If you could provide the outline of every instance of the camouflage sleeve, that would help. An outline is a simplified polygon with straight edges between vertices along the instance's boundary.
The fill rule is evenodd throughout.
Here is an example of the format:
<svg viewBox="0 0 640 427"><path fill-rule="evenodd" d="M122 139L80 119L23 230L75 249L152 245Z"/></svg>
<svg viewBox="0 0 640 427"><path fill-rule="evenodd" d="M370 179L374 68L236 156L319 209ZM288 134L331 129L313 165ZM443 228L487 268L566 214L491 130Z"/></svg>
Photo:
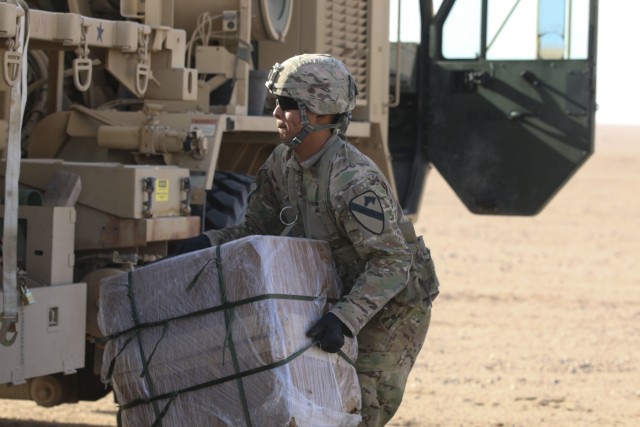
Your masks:
<svg viewBox="0 0 640 427"><path fill-rule="evenodd" d="M212 246L234 240L251 235L270 235L279 234L283 227L279 219L279 205L274 187L274 183L273 176L274 172L272 166L274 159L272 155L260 169L256 175L254 190L249 195L247 208L244 219L240 224L228 227L218 230L211 230L204 232L209 238Z"/></svg>
<svg viewBox="0 0 640 427"><path fill-rule="evenodd" d="M356 185L346 190L337 200L337 222L349 239L361 259L365 261L365 269L357 278L350 291L332 308L331 312L341 319L354 335L390 300L406 287L413 257L398 226L399 216L394 199L386 183L377 175L370 175Z"/></svg>

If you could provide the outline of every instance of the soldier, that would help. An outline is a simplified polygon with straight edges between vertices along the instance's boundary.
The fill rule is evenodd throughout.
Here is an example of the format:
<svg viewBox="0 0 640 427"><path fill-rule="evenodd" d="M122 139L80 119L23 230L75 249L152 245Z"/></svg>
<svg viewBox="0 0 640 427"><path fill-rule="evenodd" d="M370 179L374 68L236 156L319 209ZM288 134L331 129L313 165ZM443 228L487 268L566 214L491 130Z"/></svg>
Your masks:
<svg viewBox="0 0 640 427"><path fill-rule="evenodd" d="M317 341L321 349L328 352L337 352L344 344L344 335L358 337L359 352L356 367L362 393L364 426L382 426L388 422L399 407L407 378L425 339L430 321L432 300L438 293L438 283L430 255L421 238L417 239L411 223L405 219L385 177L374 163L345 140L345 134L355 102L357 91L353 78L343 63L328 55L303 54L274 65L265 84L277 100L273 113L282 143L273 152L257 174L255 190L250 195L245 220L239 225L219 230L213 230L185 242L182 252L199 249L255 234L303 237L328 241L331 247L336 267L344 288L342 298L306 333Z"/></svg>

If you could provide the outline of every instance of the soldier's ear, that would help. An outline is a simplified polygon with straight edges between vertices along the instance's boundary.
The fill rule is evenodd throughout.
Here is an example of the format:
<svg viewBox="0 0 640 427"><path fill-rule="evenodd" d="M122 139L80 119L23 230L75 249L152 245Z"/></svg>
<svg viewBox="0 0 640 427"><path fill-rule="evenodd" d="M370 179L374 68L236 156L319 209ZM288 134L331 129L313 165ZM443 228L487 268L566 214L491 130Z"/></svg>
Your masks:
<svg viewBox="0 0 640 427"><path fill-rule="evenodd" d="M331 114L324 114L322 115L318 115L318 123L325 124L333 124L335 115Z"/></svg>

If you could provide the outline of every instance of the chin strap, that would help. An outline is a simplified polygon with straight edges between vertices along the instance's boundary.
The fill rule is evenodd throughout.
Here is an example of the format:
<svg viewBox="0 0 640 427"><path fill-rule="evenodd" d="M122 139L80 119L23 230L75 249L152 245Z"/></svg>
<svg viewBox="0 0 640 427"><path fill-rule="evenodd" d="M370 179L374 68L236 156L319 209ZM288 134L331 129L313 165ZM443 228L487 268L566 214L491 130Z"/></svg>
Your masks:
<svg viewBox="0 0 640 427"><path fill-rule="evenodd" d="M338 123L331 124L313 125L309 124L308 118L306 112L306 106L302 101L298 100L298 105L301 117L301 124L303 127L301 131L291 139L284 142L286 146L292 149L299 145L310 133L317 131L328 129L334 129L333 133L337 133L342 136L344 136L350 120L350 112L342 115Z"/></svg>

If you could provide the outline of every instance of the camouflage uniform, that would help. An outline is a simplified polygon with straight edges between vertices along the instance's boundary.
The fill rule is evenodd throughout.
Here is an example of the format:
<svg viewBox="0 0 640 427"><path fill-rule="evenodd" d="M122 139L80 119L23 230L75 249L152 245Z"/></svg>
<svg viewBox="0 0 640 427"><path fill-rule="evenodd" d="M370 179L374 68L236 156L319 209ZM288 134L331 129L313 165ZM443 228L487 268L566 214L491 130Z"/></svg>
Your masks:
<svg viewBox="0 0 640 427"><path fill-rule="evenodd" d="M400 405L406 380L425 339L430 320L431 298L437 291L437 281L428 250L422 245L412 251L401 229L401 224L408 224L383 174L371 160L335 133L314 156L299 164L292 150L283 144L276 148L256 175L256 187L250 196L245 219L239 226L206 232L213 245L254 234L281 235L286 227L281 218L281 210L288 207L300 217L285 231L290 236L326 240L331 246L336 267L344 287L343 297L331 310L359 340L359 355L356 363L363 399L363 425L383 425L389 421Z"/></svg>

